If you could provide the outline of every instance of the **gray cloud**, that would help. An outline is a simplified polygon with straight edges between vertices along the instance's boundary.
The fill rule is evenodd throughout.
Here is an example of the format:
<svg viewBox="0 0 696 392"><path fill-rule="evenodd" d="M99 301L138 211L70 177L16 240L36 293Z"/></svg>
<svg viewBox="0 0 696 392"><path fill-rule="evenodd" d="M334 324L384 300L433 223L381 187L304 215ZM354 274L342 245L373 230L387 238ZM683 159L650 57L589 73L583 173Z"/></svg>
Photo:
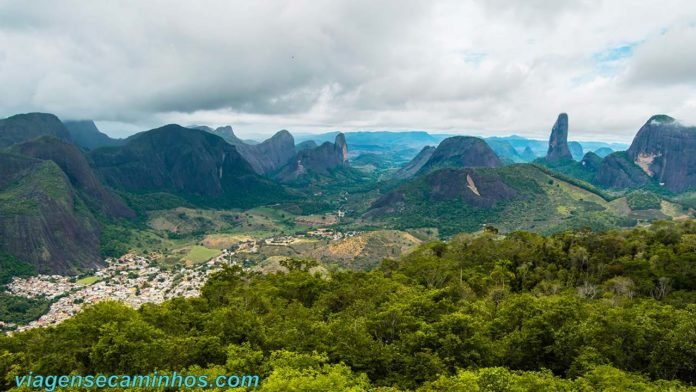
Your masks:
<svg viewBox="0 0 696 392"><path fill-rule="evenodd" d="M627 75L627 82L632 83L659 85L689 85L696 88L696 24L668 30L639 47Z"/></svg>
<svg viewBox="0 0 696 392"><path fill-rule="evenodd" d="M687 0L650 0L631 2L630 6L611 0L506 2L502 1L330 1L223 1L175 2L162 0L114 2L39 2L0 1L0 116L27 111L49 111L65 118L92 118L114 133L124 134L166 122L231 124L244 132L269 133L280 128L309 132L330 129L424 129L483 134L519 133L544 137L559 111L571 114L571 131L579 137L627 140L650 114L663 111L689 122L696 122L696 58L692 49L696 43L696 4ZM597 54L639 42L632 55L611 64L610 72L598 72Z"/></svg>

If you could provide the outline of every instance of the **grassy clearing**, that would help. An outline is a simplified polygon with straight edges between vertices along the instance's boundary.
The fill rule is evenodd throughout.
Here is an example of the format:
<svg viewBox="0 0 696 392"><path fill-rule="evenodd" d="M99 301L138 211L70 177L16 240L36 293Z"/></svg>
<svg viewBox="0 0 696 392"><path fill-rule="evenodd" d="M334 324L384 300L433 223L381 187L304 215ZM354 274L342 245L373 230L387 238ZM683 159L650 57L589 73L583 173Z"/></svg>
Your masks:
<svg viewBox="0 0 696 392"><path fill-rule="evenodd" d="M229 248L234 245L242 242L249 241L255 238L249 235L239 234L212 234L210 235L206 235L201 242L205 247L209 248L218 249L222 249Z"/></svg>
<svg viewBox="0 0 696 392"><path fill-rule="evenodd" d="M223 253L217 249L212 249L197 245L192 246L188 253L184 258L185 260L196 264L205 262Z"/></svg>
<svg viewBox="0 0 696 392"><path fill-rule="evenodd" d="M76 281L77 284L80 285L86 286L91 285L95 283L100 280L98 277L94 276L88 276L86 277L85 277Z"/></svg>

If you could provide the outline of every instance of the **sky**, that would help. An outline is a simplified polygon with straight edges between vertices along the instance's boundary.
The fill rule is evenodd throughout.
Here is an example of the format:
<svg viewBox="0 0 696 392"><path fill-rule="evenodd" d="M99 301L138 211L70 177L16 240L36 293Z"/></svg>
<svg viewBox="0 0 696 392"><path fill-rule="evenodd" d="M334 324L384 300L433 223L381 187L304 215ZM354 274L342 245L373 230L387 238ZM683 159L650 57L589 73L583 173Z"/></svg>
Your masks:
<svg viewBox="0 0 696 392"><path fill-rule="evenodd" d="M260 137L284 128L301 134L341 130L426 130L430 132L487 136L516 134L534 138L546 138L559 112L569 113L571 140L629 141L652 114L666 113L686 124L696 124L696 2L692 0L639 0L413 1L336 0L248 1L14 1L0 0L0 117L26 112L51 112L63 119L92 119L109 135L118 137L170 123L232 126L241 137Z"/></svg>

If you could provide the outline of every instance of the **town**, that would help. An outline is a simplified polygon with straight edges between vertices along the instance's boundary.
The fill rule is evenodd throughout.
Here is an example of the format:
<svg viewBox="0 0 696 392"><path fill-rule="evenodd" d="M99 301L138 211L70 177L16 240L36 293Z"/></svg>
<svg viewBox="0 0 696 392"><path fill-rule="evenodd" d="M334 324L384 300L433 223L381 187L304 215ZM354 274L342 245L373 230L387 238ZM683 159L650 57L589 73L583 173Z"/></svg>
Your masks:
<svg viewBox="0 0 696 392"><path fill-rule="evenodd" d="M15 277L6 287L6 292L11 295L29 298L42 298L52 302L48 312L29 324L22 325L0 322L0 331L17 332L40 327L55 325L79 313L85 306L107 300L120 301L137 309L145 303L161 303L172 298L197 296L210 275L220 270L225 266L242 265L234 256L249 253L257 253L261 244L268 246L287 246L303 238L312 238L337 241L355 236L360 233L355 231L342 232L331 229L321 228L303 235L293 236L288 235L271 237L258 241L252 239L243 241L227 249L223 249L220 254L204 263L191 266L184 266L174 270L162 267L147 257L130 253L116 259L106 259L106 267L96 271L93 275L81 278L57 275L41 275L23 278Z"/></svg>
<svg viewBox="0 0 696 392"><path fill-rule="evenodd" d="M93 276L83 279L54 275L42 275L26 278L16 278L5 288L9 294L31 298L42 297L49 300L54 300L48 312L38 319L26 325L17 326L3 323L0 327L16 331L20 331L57 324L77 314L84 306L106 300L118 300L137 309L145 303L161 303L171 298L198 296L209 275L221 269L223 265L234 265L229 260L229 251L203 264L190 268L182 268L173 272L154 265L145 257L132 254L127 254L117 259L107 259L107 266L95 272Z"/></svg>

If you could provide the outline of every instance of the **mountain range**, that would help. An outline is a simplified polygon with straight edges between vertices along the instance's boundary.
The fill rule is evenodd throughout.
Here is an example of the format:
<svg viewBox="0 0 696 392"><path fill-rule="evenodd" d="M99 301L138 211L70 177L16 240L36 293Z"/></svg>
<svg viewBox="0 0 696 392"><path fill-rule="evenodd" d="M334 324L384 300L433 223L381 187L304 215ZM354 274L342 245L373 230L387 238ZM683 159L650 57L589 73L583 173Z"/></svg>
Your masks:
<svg viewBox="0 0 696 392"><path fill-rule="evenodd" d="M351 199L341 196L344 209L353 209L353 224L402 228L437 227L444 236L463 230L477 230L483 225L495 225L503 230L525 229L548 232L579 226L610 227L635 224L638 219L671 218L687 212L690 192L696 185L696 130L662 114L649 118L626 151L614 151L621 145L568 141L572 129L568 114L560 114L551 129L548 143L515 136L483 138L464 136L432 135L425 132L338 132L295 138L286 129L259 143L238 138L231 127L185 127L173 124L139 133L125 139L113 139L100 131L92 120L62 121L52 114L29 113L0 120L0 232L0 254L8 254L45 272L75 272L100 264L104 226L138 221L148 210L186 205L198 208L246 208L274 204L296 209L337 208L332 196L351 188ZM640 205L637 189L652 192L661 204ZM358 188L350 183L361 177ZM596 148L580 156L587 147Z"/></svg>

